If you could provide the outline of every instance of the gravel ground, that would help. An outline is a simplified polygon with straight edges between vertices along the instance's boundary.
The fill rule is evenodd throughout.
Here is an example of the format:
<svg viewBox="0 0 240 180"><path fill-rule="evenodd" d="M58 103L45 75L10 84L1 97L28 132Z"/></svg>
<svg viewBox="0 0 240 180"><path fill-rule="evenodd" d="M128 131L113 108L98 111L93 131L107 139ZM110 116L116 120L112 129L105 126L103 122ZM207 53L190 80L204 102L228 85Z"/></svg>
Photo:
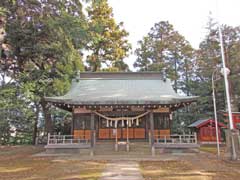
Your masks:
<svg viewBox="0 0 240 180"><path fill-rule="evenodd" d="M177 180L181 179L188 180L235 180L240 178L240 161L234 162L221 159L219 161L214 153L200 152L202 153L184 154L159 154L153 157L149 154L147 146L144 152L137 153L141 148L128 154L122 150L116 153L111 150L105 152L101 155L102 150L92 157L90 157L88 153L81 155L72 155L50 156L43 153L44 149L42 146L0 146L0 180L53 180L57 179L66 180L83 180L90 179L92 180L100 178L105 168L107 163L118 160L124 161L134 161L139 165L140 171L144 178L148 180L167 179L171 180L173 179Z"/></svg>

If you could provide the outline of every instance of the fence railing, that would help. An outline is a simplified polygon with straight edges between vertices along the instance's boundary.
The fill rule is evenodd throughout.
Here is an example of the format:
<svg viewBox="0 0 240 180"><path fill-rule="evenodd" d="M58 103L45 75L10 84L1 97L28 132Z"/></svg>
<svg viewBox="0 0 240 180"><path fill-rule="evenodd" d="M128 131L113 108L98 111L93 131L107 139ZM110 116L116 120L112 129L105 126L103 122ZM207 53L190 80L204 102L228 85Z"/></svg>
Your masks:
<svg viewBox="0 0 240 180"><path fill-rule="evenodd" d="M88 144L89 142L89 140L84 138L83 136L66 135L52 135L48 134L48 142L47 140L48 145L65 144L65 145L68 144Z"/></svg>
<svg viewBox="0 0 240 180"><path fill-rule="evenodd" d="M183 135L158 135L154 137L154 139L155 143L164 144L197 144L197 135L195 134L185 134Z"/></svg>

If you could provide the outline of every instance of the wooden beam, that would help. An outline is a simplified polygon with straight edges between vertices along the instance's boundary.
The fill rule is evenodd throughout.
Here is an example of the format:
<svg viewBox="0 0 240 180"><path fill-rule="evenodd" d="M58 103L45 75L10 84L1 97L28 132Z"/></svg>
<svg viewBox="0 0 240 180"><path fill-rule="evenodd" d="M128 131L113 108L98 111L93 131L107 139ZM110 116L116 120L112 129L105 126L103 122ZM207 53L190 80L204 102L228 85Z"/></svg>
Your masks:
<svg viewBox="0 0 240 180"><path fill-rule="evenodd" d="M166 107L161 107L157 109L152 110L154 111L152 112L165 113L169 113L170 112L170 108Z"/></svg>
<svg viewBox="0 0 240 180"><path fill-rule="evenodd" d="M105 107L107 108L103 107L100 107L99 112L112 112L113 110L113 108L111 107Z"/></svg>
<svg viewBox="0 0 240 180"><path fill-rule="evenodd" d="M86 109L87 108L76 108L72 111L76 114L80 114L87 113L91 113L91 111Z"/></svg>
<svg viewBox="0 0 240 180"><path fill-rule="evenodd" d="M146 110L144 108L139 106L140 107L136 106L131 106L131 111L134 111L138 112L141 111L139 112Z"/></svg>

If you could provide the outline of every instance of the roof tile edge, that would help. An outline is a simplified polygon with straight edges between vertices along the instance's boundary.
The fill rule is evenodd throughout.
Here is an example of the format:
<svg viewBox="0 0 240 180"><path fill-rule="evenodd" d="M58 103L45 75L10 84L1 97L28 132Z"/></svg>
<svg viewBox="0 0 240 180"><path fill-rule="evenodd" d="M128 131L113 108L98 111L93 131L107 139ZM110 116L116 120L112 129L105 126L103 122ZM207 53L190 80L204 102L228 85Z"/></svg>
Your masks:
<svg viewBox="0 0 240 180"><path fill-rule="evenodd" d="M155 79L164 80L162 73L158 72L81 72L80 79Z"/></svg>

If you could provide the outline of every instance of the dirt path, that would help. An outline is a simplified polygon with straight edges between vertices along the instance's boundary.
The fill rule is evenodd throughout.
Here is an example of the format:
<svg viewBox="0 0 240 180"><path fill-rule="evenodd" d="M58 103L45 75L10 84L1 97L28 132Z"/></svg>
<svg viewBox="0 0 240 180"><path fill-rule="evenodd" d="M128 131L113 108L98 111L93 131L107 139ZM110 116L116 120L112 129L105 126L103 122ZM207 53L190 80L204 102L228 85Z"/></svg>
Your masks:
<svg viewBox="0 0 240 180"><path fill-rule="evenodd" d="M237 180L240 176L240 162L231 162L223 160L217 160L215 155L210 153L188 154L177 155L169 154L163 154L153 157L148 157L144 154L137 156L133 154L119 155L115 153L111 155L96 155L92 160L88 154L88 159L84 159L85 155L78 155L54 157L45 156L33 157L33 154L43 151L43 147L29 146L0 146L0 180L71 180L97 180L103 175L102 178L109 179L137 179L142 179L141 174L147 180L170 180ZM137 170L139 166L140 172ZM101 173L105 170L105 174Z"/></svg>
<svg viewBox="0 0 240 180"><path fill-rule="evenodd" d="M106 167L106 168L102 174L102 177L99 179L102 180L144 180L144 179L140 172L138 162L134 161L112 161L114 162L109 162Z"/></svg>

